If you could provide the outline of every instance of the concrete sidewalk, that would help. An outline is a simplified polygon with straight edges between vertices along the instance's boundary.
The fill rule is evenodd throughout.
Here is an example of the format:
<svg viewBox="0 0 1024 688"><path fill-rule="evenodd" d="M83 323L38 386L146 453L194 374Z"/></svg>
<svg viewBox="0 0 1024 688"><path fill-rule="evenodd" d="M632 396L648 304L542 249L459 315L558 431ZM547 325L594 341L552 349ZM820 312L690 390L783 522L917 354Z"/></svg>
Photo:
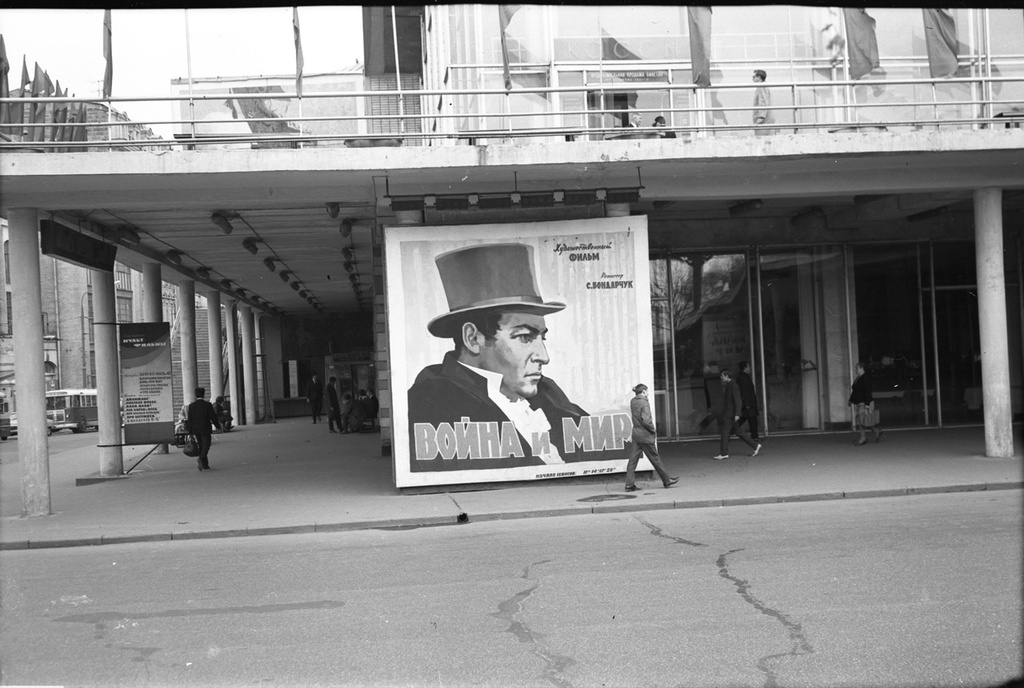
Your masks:
<svg viewBox="0 0 1024 688"><path fill-rule="evenodd" d="M748 458L748 448L734 438L730 460L716 462L717 439L661 443L660 448L669 472L682 478L677 486L664 490L658 480L640 482L641 492L624 493L621 473L597 482L548 481L523 485L433 494L400 494L393 485L391 458L380 456L378 434L330 435L326 423L314 425L306 418L240 428L215 437L210 459L213 470L198 472L195 461L173 447L168 455L152 454L123 479L80 486L75 481L98 471L99 461L95 448L59 451L60 442L51 440L51 516L21 518L22 503L16 438L0 445L0 549L20 549L149 541L422 526L484 520L617 511L705 507L975 490L1024 488L1020 450L1012 460L985 459L982 427L887 431L881 443L855 447L853 433L771 437L757 458ZM141 458L149 447L125 448L125 470ZM1015 428L1016 447L1021 447L1020 428Z"/></svg>

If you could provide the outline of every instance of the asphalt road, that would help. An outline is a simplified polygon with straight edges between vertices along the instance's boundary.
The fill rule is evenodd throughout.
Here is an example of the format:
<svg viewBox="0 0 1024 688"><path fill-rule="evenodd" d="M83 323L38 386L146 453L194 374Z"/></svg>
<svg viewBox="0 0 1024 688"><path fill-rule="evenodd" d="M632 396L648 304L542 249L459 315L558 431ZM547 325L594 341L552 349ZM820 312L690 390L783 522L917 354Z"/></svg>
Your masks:
<svg viewBox="0 0 1024 688"><path fill-rule="evenodd" d="M173 686L242 685L453 686L992 686L1022 675L1022 491L1008 491L514 520L417 529L112 545L104 547L1 552L0 682L7 684Z"/></svg>

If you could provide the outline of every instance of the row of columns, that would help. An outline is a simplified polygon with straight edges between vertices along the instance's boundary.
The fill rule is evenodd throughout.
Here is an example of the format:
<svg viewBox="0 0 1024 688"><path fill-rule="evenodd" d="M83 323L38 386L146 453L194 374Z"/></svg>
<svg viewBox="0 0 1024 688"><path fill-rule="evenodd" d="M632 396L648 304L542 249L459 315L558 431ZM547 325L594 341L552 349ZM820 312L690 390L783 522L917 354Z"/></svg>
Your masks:
<svg viewBox="0 0 1024 688"><path fill-rule="evenodd" d="M50 515L51 503L43 348L43 314L40 273L40 239L38 210L31 208L8 209L10 272L15 289L12 293L18 423L17 449L22 470L23 515L29 517ZM116 315L116 299L113 272L94 269L92 273L93 325L97 399L98 442L100 477L116 477L124 474L121 425L119 349ZM252 308L244 303L236 303L241 325L242 351L242 381L238 379L239 360L236 350L235 303L229 304L225 324L229 363L228 390L224 390L223 344L220 291L207 292L209 321L210 400L225 394L230 397L237 426L255 424L259 409L256 381L255 341L257 329ZM183 279L178 286L179 318L178 323L183 391L186 403L194 401L198 379L195 316L195 281ZM161 264L148 262L143 269L143 317L146 322L163 322ZM279 338L280 328L270 328ZM167 444L157 450L167 453ZM274 348L279 358L281 346Z"/></svg>

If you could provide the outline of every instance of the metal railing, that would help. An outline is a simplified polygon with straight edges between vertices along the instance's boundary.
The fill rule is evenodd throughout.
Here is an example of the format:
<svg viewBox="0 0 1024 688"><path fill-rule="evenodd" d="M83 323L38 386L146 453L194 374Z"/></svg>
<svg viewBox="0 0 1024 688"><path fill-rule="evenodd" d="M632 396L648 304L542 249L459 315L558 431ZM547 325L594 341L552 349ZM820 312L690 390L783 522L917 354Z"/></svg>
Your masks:
<svg viewBox="0 0 1024 688"><path fill-rule="evenodd" d="M47 106L48 121L0 124L0 150L60 152L220 146L264 147L458 145L556 138L568 141L590 141L620 138L662 138L669 130L684 139L740 135L809 133L893 129L931 130L1018 127L1024 118L1024 98L997 98L990 95L1001 90L1024 95L1024 77L981 77L970 78L781 82L768 85L775 103L768 108L776 120L770 124L730 123L730 119L750 115L753 106L720 103L754 95L750 84L724 84L702 89L690 84L638 83L516 89L511 95L502 89L459 89L315 92L302 95L305 101L328 99L353 101L355 114L270 117L128 121L120 117L109 121L55 122L52 117L53 108L82 104L104 110L137 102L176 102L191 106L197 101L235 100L294 101L294 94L225 92L176 96L93 99L42 97L2 98L0 104ZM657 92L668 96L668 102L686 104L660 109L631 110L585 107L555 108L553 103L572 98L587 103L587 93L622 92ZM510 96L537 95L553 105L551 110L535 112L487 111L434 106L435 102L496 98L498 102ZM368 114L371 99L418 100L423 112L412 114L407 106L400 109L401 114ZM296 124L300 132L248 133L206 133L220 125L246 126ZM625 128L607 121L635 113L648 123L660 114L670 122L667 128ZM179 129L171 138L110 138L112 131L141 132L162 125ZM912 92L914 99L891 97L901 87ZM59 129L65 133L61 140L44 140ZM82 127L94 135L91 140L80 140Z"/></svg>

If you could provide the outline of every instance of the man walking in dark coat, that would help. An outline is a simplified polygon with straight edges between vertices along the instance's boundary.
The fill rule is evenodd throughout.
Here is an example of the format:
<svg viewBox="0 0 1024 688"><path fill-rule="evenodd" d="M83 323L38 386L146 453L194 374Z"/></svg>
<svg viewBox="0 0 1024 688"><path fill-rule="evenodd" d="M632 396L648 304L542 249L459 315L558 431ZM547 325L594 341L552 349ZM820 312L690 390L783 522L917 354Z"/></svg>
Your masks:
<svg viewBox="0 0 1024 688"><path fill-rule="evenodd" d="M737 424L740 418L740 413L742 406L742 398L738 386L732 379L731 370L723 369L720 374L723 387L723 396L720 407L716 409L720 433L720 453L712 458L716 460L723 460L729 458L729 444L730 436L734 433L754 450L750 456L757 456L762 448L761 444L755 443Z"/></svg>
<svg viewBox="0 0 1024 688"><path fill-rule="evenodd" d="M328 404L327 413L330 433L336 433L335 426L337 424L337 431L342 431L340 405L337 392L335 385L336 381L336 377L329 377L327 388L327 398Z"/></svg>
<svg viewBox="0 0 1024 688"><path fill-rule="evenodd" d="M200 453L197 459L198 469L201 471L210 469L208 458L208 453L212 443L212 426L221 429L221 423L212 404L204 399L205 388L200 387L195 389L196 400L188 405L187 415L190 432L195 435L199 446Z"/></svg>
<svg viewBox="0 0 1024 688"><path fill-rule="evenodd" d="M648 387L641 382L633 388L635 395L630 404L632 423L631 447L627 465L625 491L637 491L635 483L635 471L642 453L646 455L661 479L666 489L678 482L678 477L670 476L661 462L657 447L656 430L654 425L647 394Z"/></svg>
<svg viewBox="0 0 1024 688"><path fill-rule="evenodd" d="M323 383L320 381L317 373L313 373L312 378L307 387L307 399L310 405L311 409L312 420L314 424L318 422L322 413L324 390Z"/></svg>
<svg viewBox="0 0 1024 688"><path fill-rule="evenodd" d="M751 439L758 442L759 438L757 423L758 419L758 411L755 385L750 374L750 365L746 360L739 363L739 372L735 380L741 395L742 405L738 427L742 426L745 421L749 425Z"/></svg>

